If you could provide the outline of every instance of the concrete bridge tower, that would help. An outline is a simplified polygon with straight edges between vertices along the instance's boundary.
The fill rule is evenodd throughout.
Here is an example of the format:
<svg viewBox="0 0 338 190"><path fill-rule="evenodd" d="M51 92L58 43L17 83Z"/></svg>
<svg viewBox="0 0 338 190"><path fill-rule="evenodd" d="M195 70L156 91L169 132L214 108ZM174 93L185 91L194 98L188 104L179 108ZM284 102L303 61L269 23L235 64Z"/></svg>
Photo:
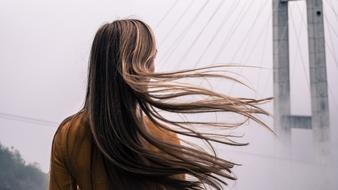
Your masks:
<svg viewBox="0 0 338 190"><path fill-rule="evenodd" d="M273 75L274 109L274 126L282 142L287 145L291 143L291 129L295 128L312 129L314 142L317 155L325 155L329 154L329 139L330 141L328 90L325 51L325 41L323 15L323 5L322 0L306 0L307 13L308 49L310 73L311 103L311 116L291 115L290 110L290 70L289 59L288 10L288 6L291 0L273 0Z"/></svg>

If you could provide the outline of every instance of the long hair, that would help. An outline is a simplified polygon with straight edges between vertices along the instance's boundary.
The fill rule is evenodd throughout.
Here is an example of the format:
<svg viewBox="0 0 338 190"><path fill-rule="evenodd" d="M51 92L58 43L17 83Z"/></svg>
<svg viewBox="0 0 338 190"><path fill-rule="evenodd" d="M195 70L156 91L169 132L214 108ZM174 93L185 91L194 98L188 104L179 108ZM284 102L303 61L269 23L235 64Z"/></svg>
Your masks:
<svg viewBox="0 0 338 190"><path fill-rule="evenodd" d="M106 169L111 185L115 189L136 189L140 190L165 189L190 190L205 189L209 186L218 189L222 189L222 184L227 184L227 180L236 180L231 170L237 164L219 157L214 153L185 144L172 143L158 138L149 132L145 123L145 117L161 130L185 136L201 139L209 144L213 148L211 142L216 142L236 146L246 145L234 141L227 135L205 133L195 130L191 126L196 125L208 128L229 128L238 126L243 123L202 122L185 120L181 121L170 120L163 116L162 112L185 114L191 114L213 112L228 112L240 115L264 125L262 121L255 114L269 114L257 105L269 100L233 97L200 87L180 82L181 79L216 78L227 80L235 80L222 73L226 66L215 66L172 72L154 72L154 61L157 50L154 35L150 27L142 21L135 19L123 19L102 25L95 35L90 54L87 93L83 109L88 112L91 133L97 148L103 156ZM161 153L143 147L144 141L156 147ZM186 175L188 178L177 178L178 175Z"/></svg>

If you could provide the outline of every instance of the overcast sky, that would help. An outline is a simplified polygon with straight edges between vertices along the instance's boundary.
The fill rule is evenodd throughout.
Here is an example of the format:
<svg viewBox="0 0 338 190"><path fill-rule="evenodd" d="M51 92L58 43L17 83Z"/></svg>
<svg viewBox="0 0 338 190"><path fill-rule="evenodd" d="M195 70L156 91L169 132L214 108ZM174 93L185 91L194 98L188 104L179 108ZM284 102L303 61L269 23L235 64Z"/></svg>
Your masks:
<svg viewBox="0 0 338 190"><path fill-rule="evenodd" d="M260 69L247 68L234 70L244 77L246 82L255 88L255 92L230 83L214 83L214 88L226 93L244 96L263 97L272 96L272 29L271 0L184 0L130 0L118 1L60 0L56 1L36 0L27 1L9 0L0 0L0 135L0 142L7 146L13 146L21 152L27 162L38 162L43 171L48 171L51 140L58 124L67 116L74 113L80 109L84 100L88 59L91 44L96 31L103 24L119 18L140 18L149 24L154 30L157 38L158 50L156 71L165 71L209 65L213 63L226 63L264 67ZM274 139L268 131L253 125L245 130L246 140L252 143L249 147L222 153L247 164L247 168L239 169L238 176L243 178L246 185L239 181L234 188L258 187L263 178L283 178L286 174L288 182L293 182L294 175L312 174L301 179L305 181L321 177L317 166L307 159L312 153L311 147L312 139L312 131L294 130L292 135L294 159L274 158ZM307 41L305 1L290 2L289 20L291 78L292 114L310 115L310 103L308 67ZM338 2L334 0L324 0L324 13L329 93L332 139L332 145L338 143L337 133L338 89ZM316 185L328 183L324 179L319 182L307 183L295 183L295 189L316 189ZM278 173L279 169L297 168L302 172L297 174ZM329 181L328 189L338 187L337 182ZM337 178L337 164L332 171L336 174L329 179ZM335 160L338 154L336 148L332 153ZM273 188L279 187L279 182L275 181ZM267 118L267 123L272 124L271 118ZM267 108L272 111L270 103ZM272 166L278 165L277 169ZM20 122L17 116L21 117Z"/></svg>

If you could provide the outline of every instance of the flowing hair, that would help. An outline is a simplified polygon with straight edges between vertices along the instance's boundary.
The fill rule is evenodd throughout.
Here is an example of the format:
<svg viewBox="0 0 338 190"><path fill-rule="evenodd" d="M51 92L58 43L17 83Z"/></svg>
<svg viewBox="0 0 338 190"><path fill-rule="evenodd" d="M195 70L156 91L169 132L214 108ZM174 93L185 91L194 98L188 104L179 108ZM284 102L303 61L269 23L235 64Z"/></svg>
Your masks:
<svg viewBox="0 0 338 190"><path fill-rule="evenodd" d="M103 156L104 161L111 188L118 189L133 189L142 190L163 189L192 190L205 189L209 186L218 189L227 184L227 180L236 180L232 170L236 163L221 158L216 155L211 142L215 142L235 146L242 146L247 144L233 141L230 135L206 133L193 129L194 125L201 126L207 128L227 129L241 125L244 123L206 122L188 120L180 121L170 120L163 116L162 112L185 114L192 114L214 112L227 112L236 114L255 121L262 125L266 126L257 116L257 114L269 115L266 111L258 106L270 99L256 99L233 97L195 85L179 82L183 79L215 78L227 80L237 80L225 75L223 71L227 69L224 65L206 67L174 72L154 72L154 59L157 51L154 35L150 27L139 19L123 19L104 24L99 29L94 38L90 54L87 93L83 109L88 113L90 128L96 147ZM145 117L159 129L166 132L200 139L208 143L212 149L212 153L189 145L187 141L181 140L184 144L165 141L151 134L146 128ZM143 146L144 142L153 146L162 153L159 153ZM178 175L185 175L187 178L179 178Z"/></svg>

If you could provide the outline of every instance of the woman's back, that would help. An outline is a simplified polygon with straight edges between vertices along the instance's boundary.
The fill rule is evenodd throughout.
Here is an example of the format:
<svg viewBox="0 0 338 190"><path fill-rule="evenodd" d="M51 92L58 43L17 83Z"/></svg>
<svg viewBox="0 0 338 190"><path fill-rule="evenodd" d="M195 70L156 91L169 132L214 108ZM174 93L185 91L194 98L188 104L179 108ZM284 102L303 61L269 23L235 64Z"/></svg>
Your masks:
<svg viewBox="0 0 338 190"><path fill-rule="evenodd" d="M87 112L81 112L67 118L62 122L54 136L51 157L51 168L49 189L57 190L60 189L76 189L77 185L81 190L94 189L105 190L110 188L109 184L114 182L110 182L107 176L103 156L97 148L91 135ZM176 135L177 134L165 132L159 129L145 117L144 120L147 127L150 133L162 140L177 144L181 143ZM144 146L148 149L158 152L158 150L150 144L145 142ZM181 175L177 177L184 180L184 175ZM115 183L120 183L117 180Z"/></svg>

